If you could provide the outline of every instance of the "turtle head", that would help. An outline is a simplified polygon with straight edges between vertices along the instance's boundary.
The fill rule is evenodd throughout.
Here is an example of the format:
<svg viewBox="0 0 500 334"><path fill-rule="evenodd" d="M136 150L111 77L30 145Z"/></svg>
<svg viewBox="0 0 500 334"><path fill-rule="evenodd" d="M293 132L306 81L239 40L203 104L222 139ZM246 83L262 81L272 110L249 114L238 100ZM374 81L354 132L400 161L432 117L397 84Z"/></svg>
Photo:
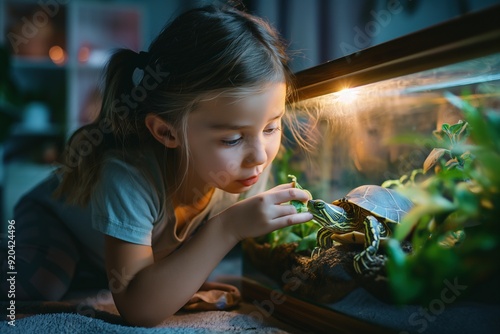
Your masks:
<svg viewBox="0 0 500 334"><path fill-rule="evenodd" d="M323 200L308 200L307 205L308 211L314 216L313 221L324 227L342 226L348 223L348 218L346 214L345 210L338 206L324 202Z"/></svg>

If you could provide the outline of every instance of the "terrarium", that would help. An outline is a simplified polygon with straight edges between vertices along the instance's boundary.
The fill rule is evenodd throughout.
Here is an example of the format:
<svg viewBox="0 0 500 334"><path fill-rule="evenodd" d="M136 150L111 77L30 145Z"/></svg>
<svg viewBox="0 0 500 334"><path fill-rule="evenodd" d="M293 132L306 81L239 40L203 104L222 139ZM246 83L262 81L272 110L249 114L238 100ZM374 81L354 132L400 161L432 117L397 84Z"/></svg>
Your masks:
<svg viewBox="0 0 500 334"><path fill-rule="evenodd" d="M313 149L306 151L298 148L291 139L285 142L285 148L276 161L273 174L275 183L295 181L296 186L310 191L313 201L296 204L298 209L311 211L316 219L307 223L279 230L263 237L244 241L243 295L259 308L258 317L275 316L314 332L392 332L436 332L491 331L499 326L500 292L498 285L500 241L500 90L500 6L461 17L298 73L298 102L289 105L289 112L295 113L304 126L315 130L309 138Z"/></svg>

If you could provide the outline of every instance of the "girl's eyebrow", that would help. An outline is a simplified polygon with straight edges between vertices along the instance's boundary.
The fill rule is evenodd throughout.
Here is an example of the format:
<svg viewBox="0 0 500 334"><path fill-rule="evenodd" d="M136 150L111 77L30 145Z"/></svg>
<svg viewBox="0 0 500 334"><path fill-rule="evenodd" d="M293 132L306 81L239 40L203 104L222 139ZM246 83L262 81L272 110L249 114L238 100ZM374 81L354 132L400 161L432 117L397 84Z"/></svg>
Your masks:
<svg viewBox="0 0 500 334"><path fill-rule="evenodd" d="M240 125L228 123L213 123L208 125L211 129L224 130L242 130L240 129L251 127L247 125ZM280 118L284 115L285 111L283 109L279 114L272 118L268 120L268 124L269 123L276 120Z"/></svg>
<svg viewBox="0 0 500 334"><path fill-rule="evenodd" d="M242 126L233 124L219 123L215 124L211 124L208 126L212 129L221 130L239 130L248 126Z"/></svg>

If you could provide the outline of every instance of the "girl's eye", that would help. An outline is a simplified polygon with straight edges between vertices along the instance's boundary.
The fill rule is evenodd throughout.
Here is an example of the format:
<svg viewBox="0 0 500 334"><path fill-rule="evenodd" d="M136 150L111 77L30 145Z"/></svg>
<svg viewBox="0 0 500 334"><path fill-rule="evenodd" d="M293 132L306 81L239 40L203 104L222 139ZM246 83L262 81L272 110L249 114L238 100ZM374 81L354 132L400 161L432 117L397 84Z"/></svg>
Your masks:
<svg viewBox="0 0 500 334"><path fill-rule="evenodd" d="M242 137L239 137L239 138L227 140L221 140L222 144L226 146L234 146L240 143L242 139Z"/></svg>
<svg viewBox="0 0 500 334"><path fill-rule="evenodd" d="M277 126L276 127L272 127L264 130L264 133L268 135L269 135L281 130L281 128Z"/></svg>

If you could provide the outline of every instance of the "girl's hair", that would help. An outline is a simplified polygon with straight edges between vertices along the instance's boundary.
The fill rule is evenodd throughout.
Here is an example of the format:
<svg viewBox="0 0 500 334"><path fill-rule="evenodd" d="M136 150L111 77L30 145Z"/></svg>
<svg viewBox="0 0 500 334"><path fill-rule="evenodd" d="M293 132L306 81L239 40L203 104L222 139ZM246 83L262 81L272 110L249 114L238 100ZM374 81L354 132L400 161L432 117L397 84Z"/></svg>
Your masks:
<svg viewBox="0 0 500 334"><path fill-rule="evenodd" d="M141 148L148 147L153 149L160 163L164 161L175 162L174 170L164 177L165 183L172 185L169 180L182 178L185 171L177 170L182 162L188 162L188 150L186 145L181 145L184 151L178 156L177 150L169 149L156 141L145 125L145 118L148 113L156 114L176 128L180 134L185 133L188 114L201 99L222 94L243 95L262 90L266 83L286 82L290 98L293 91L292 75L288 65L288 58L285 45L276 31L261 19L231 7L206 6L189 10L179 16L166 26L151 44L148 51L139 53L126 49L120 49L113 54L106 66L103 99L100 113L95 121L78 129L70 139L64 156L65 162L61 168L62 182L56 194L64 194L73 203L86 204L98 177L105 153L111 151L117 152L130 161L140 161ZM138 74L140 82L133 83Z"/></svg>

